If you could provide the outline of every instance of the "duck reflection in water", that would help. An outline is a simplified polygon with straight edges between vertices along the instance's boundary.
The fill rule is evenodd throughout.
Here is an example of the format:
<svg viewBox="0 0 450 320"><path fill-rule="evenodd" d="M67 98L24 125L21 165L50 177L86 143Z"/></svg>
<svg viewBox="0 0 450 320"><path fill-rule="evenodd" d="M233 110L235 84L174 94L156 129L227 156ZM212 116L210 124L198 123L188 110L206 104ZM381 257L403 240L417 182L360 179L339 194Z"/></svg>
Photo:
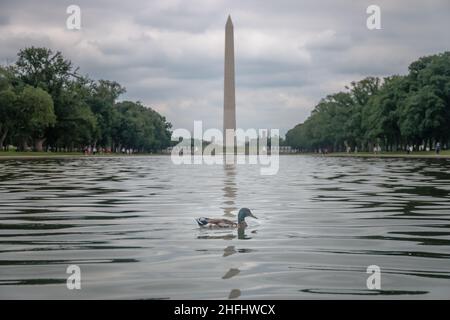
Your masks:
<svg viewBox="0 0 450 320"><path fill-rule="evenodd" d="M230 230L223 230L222 228L218 230L216 229L202 228L200 229L202 233L203 234L198 235L196 239L214 239L231 240L236 238L240 240L248 240L252 238L247 234L246 233L246 227L238 227L238 228ZM256 233L256 230L255 230L250 233ZM237 237L236 235L237 232Z"/></svg>
<svg viewBox="0 0 450 320"><path fill-rule="evenodd" d="M224 217L233 217L236 215L232 213L239 208L236 207L236 199L238 188L236 182L236 168L235 164L225 164L223 168L224 168L223 191L223 200L222 205L223 203Z"/></svg>

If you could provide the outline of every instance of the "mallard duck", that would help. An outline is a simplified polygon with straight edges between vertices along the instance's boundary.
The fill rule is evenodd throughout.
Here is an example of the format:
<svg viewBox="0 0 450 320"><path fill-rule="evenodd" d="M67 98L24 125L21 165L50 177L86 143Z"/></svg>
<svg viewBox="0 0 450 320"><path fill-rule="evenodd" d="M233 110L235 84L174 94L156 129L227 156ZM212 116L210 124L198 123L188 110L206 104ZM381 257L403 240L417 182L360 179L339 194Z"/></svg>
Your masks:
<svg viewBox="0 0 450 320"><path fill-rule="evenodd" d="M238 215L237 223L227 219L219 219L221 218L216 219L201 217L196 219L196 221L200 227L215 228L244 228L248 225L245 221L245 217L251 217L257 219L251 212L248 208L240 208Z"/></svg>

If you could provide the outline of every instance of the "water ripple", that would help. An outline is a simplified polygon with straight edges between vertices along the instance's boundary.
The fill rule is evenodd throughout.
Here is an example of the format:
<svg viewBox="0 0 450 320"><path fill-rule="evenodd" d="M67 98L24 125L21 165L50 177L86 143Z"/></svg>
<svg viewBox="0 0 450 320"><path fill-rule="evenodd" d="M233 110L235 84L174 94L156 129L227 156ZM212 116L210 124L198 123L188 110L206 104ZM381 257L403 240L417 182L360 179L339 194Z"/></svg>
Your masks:
<svg viewBox="0 0 450 320"><path fill-rule="evenodd" d="M211 299L278 299L359 297L364 298L448 298L450 291L450 161L443 159L390 159L336 158L301 156L281 156L279 173L274 176L260 176L258 166L174 166L166 156L14 160L0 160L0 299L31 298L117 298L162 299L172 298ZM249 207L260 219L248 221L250 227L245 230L198 230L193 219L199 216L221 216L235 219L239 207ZM82 289L77 293L66 288L66 267L72 264L80 265L82 273ZM382 287L379 291L366 289L367 266L376 264L382 269Z"/></svg>

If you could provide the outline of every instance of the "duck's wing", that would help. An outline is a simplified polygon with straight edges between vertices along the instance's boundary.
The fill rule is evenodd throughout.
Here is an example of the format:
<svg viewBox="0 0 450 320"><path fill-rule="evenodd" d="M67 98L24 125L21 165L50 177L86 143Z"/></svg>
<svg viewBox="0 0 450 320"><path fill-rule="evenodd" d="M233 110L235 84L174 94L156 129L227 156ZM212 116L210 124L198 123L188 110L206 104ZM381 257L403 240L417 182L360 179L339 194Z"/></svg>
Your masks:
<svg viewBox="0 0 450 320"><path fill-rule="evenodd" d="M222 228L231 227L235 227L237 224L234 222L227 219L214 219L201 217L201 218L196 219L196 221L200 227L218 227Z"/></svg>
<svg viewBox="0 0 450 320"><path fill-rule="evenodd" d="M225 227L235 227L237 224L234 222L227 219L208 219L209 224L213 225L214 226L227 228Z"/></svg>

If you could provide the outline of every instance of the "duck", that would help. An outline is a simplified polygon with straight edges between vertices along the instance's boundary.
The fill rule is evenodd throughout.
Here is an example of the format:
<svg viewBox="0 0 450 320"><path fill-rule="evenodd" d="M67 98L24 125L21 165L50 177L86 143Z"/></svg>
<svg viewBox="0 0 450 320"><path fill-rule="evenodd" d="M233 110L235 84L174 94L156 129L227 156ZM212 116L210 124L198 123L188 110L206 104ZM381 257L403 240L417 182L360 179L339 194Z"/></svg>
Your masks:
<svg viewBox="0 0 450 320"><path fill-rule="evenodd" d="M245 220L246 217L251 217L255 219L259 219L253 215L249 208L241 208L238 213L238 217L237 222L232 221L227 219L219 218L210 218L202 217L195 219L199 226L203 228L244 228L248 226Z"/></svg>

